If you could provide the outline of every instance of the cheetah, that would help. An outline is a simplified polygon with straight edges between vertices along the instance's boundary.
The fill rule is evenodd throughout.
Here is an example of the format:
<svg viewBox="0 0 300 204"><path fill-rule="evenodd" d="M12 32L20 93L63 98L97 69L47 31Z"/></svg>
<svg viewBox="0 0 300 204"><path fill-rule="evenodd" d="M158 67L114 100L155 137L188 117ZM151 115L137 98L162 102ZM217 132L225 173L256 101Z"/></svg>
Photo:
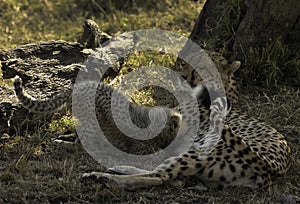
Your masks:
<svg viewBox="0 0 300 204"><path fill-rule="evenodd" d="M253 188L263 188L269 186L285 173L288 168L291 151L283 135L272 127L249 116L241 111L238 102L238 94L235 80L234 79L234 72L240 67L241 63L237 61L230 63L215 53L210 53L221 75L226 91L226 98L230 105L230 109L227 113L225 125L216 129L222 129L221 135L214 149L210 151L207 157L202 157L201 152L205 150L192 146L191 150L176 157L170 158L151 172L147 172L139 171L131 167L118 167L111 169L120 172L124 172L129 175L117 175L99 172L86 173L82 177L94 179L99 182L103 182L110 186L120 186L124 188L135 188L159 185L171 180L192 176L197 176L203 181L212 182L216 183L223 187L234 186L243 186ZM220 103L220 97L215 101L211 102L208 96L207 91L204 86L202 93L197 95L202 97L199 109L206 105L206 114L200 122L203 129L197 133L194 143L202 145L203 132L207 131L208 123L207 118L211 117L218 108L226 103ZM183 78L187 80L193 88L201 86L202 78L193 70L187 68L183 73ZM205 114L202 110L200 114Z"/></svg>
<svg viewBox="0 0 300 204"><path fill-rule="evenodd" d="M81 87L78 95L72 94L72 88L50 98L42 100L38 100L27 94L22 87L22 79L17 75L14 80L15 93L24 107L32 112L39 113L53 113L59 110L71 101L71 97L75 98L80 97L89 91L90 89L89 85L93 86L97 86L97 95L95 100L96 108L96 113L97 119L102 128L102 130L111 143L119 149L127 153L142 154L149 154L164 148L173 140L180 125L181 116L179 112L170 108L164 107L162 113L166 113L166 123L165 127L156 139L142 140L136 140L125 135L120 131L114 122L114 119L111 112L111 97L115 90L111 87L102 83L96 84L86 84ZM116 91L123 102L129 104L129 111L133 124L141 128L148 127L151 122L149 115L151 110L150 108L145 108L129 102L125 96ZM165 116L161 115L162 111L156 110L151 114L158 118Z"/></svg>
<svg viewBox="0 0 300 204"><path fill-rule="evenodd" d="M85 48L92 48L101 47L102 44L107 41L111 39L112 37L105 33L100 30L98 25L92 20L90 19L86 19L83 26L83 33L80 39L79 38L79 43L85 45Z"/></svg>
<svg viewBox="0 0 300 204"><path fill-rule="evenodd" d="M223 187L234 186L243 186L253 188L260 188L269 186L277 178L285 173L289 163L290 149L283 135L270 126L250 117L241 111L238 104L238 94L234 77L234 72L239 68L241 63L237 61L229 63L225 60L216 60L212 54L212 59L219 71L225 85L226 97L210 98L208 92L213 90L209 90L193 70L183 73L183 77L194 87L192 95L197 98L197 107L200 113L199 128L192 137L193 143L188 151L167 159L153 170L149 171L131 166L120 166L112 168L107 173L99 172L84 173L81 179L92 179L96 182L104 183L108 186L129 189L141 188L161 185L168 182L196 175L201 180L207 182L214 182ZM147 154L165 148L178 132L185 134L194 124L187 123L190 119L187 114L184 115L182 111L188 111L196 105L189 101L174 108L163 108L167 115L167 124L164 129L157 137L155 141L151 140L136 141L125 136L117 130L110 112L111 106L110 99L114 89L101 83L97 87L96 102L96 112L98 121L103 122L110 140L114 145L124 151L135 154ZM56 110L70 97L70 93L63 93L55 98L37 100L26 94L22 87L20 78L16 77L14 84L16 94L22 104L31 111L44 112ZM133 122L141 127L147 127L149 123L149 109L130 103L129 110ZM227 115L225 121L219 116L223 114ZM119 93L123 100L127 101L126 97Z"/></svg>

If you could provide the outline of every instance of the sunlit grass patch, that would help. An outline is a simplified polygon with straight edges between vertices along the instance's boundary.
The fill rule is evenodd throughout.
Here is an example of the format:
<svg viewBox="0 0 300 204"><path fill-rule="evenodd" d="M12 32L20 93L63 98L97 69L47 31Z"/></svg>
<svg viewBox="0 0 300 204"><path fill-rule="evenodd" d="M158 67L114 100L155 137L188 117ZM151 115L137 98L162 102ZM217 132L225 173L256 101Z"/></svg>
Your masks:
<svg viewBox="0 0 300 204"><path fill-rule="evenodd" d="M160 80L161 76L157 76L155 72L147 71L141 71L139 70L149 69L149 70L158 68L165 69L172 69L175 64L176 56L167 53L163 53L156 50L151 51L133 52L125 62L119 74L118 78L122 81L131 80L128 76L129 72L131 77L134 76L142 78L147 81L150 85L140 89L135 89L137 87L137 84L132 84L132 88L136 91L130 96L132 101L138 104L149 106L162 105L167 105L174 106L174 98L172 98L172 94L163 87L168 83L168 76L164 76L164 81L158 84L158 86L153 85L153 79ZM115 82L117 83L113 83L113 86L117 86L120 82Z"/></svg>
<svg viewBox="0 0 300 204"><path fill-rule="evenodd" d="M61 117L55 118L49 124L48 130L53 133L54 132L62 134L66 132L71 130L74 131L75 127L75 122L71 115L70 111L67 111L67 113Z"/></svg>
<svg viewBox="0 0 300 204"><path fill-rule="evenodd" d="M82 29L82 25L85 18L92 18L97 22L102 30L110 34L115 35L128 31L150 28L156 28L169 30L179 32L177 33L188 35L203 4L185 0L171 1L167 0L159 2L148 1L141 3L135 3L129 7L127 3L120 4L119 2L99 0L91 1L78 1L72 0L68 1L56 0L52 1L26 0L15 1L13 0L1 1L1 8L0 31L2 34L0 37L0 48L10 48L27 43L60 39L70 41L77 41ZM162 9L150 9L151 5L149 2L153 2L152 6L156 6Z"/></svg>

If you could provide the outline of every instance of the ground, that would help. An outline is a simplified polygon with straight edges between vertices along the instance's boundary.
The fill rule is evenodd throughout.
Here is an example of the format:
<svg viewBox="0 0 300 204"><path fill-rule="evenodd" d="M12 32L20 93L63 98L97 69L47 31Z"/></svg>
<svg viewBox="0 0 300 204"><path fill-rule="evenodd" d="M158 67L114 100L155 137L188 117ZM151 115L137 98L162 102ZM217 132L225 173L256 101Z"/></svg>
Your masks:
<svg viewBox="0 0 300 204"><path fill-rule="evenodd" d="M253 190L246 188L235 188L223 190L209 188L200 182L188 181L181 187L175 187L168 184L160 187L130 191L124 191L116 189L110 190L100 185L96 185L92 183L81 183L79 178L82 173L97 170L98 172L106 169L93 160L83 149L80 144L73 145L55 144L50 139L56 135L44 129L46 127L40 127L39 130L32 134L24 136L13 136L5 138L1 137L0 172L0 202L11 203L56 203L60 202L73 203L92 203L96 202L115 203L189 203L277 203L281 202L286 203L290 198L293 202L293 196L300 197L300 187L299 183L300 177L299 125L295 119L300 117L299 104L297 104L297 98L299 102L299 92L286 95L272 94L264 90L253 90L244 90L242 96L243 108L248 110L250 114L274 126L280 131L286 135L293 150L291 167L279 183L268 189L262 190Z"/></svg>
<svg viewBox="0 0 300 204"><path fill-rule="evenodd" d="M125 191L117 189L107 189L103 186L90 183L81 183L79 177L83 172L102 171L106 169L93 160L84 150L80 144L70 145L53 143L51 139L59 134L72 130L72 125L68 123L68 117L58 120L53 119L52 125L42 125L26 134L24 130L18 130L23 134L9 135L2 135L0 141L0 203L289 203L295 203L300 196L300 114L300 92L299 87L280 87L275 90L249 85L240 86L242 107L249 114L273 126L286 136L289 143L292 147L292 158L291 167L279 183L267 189L261 190L253 190L246 188L233 188L223 190L212 188L194 180L187 181L180 187L167 184L163 186L132 191ZM59 4L62 8L60 0L53 3L46 1L40 6L32 7L30 11L39 11L45 8L49 10L50 14L58 18L53 20L55 29L48 27L49 22L41 21L37 34L32 34L32 27L37 19L29 19L28 28L22 27L19 34L15 31L26 18L25 11L29 10L27 1L24 0L17 4L12 1L5 1L5 5L1 9L1 14L5 19L0 21L1 28L5 34L0 39L2 48L10 48L16 45L43 40L62 38L66 40L75 41L76 37L70 34L75 30L79 32L81 23L85 16L74 17L74 13L69 13L67 18L62 20L53 8ZM162 10L157 16L152 13L151 9L138 12L125 13L121 10L115 10L115 13L107 16L98 15L98 24L101 20L105 31L113 35L126 30L137 29L141 25L149 28L154 26L179 32L186 35L191 31L193 24L187 22L195 20L202 5L198 2L186 1L178 1L179 9L175 12L170 1L164 1L169 5L168 9ZM126 65L135 66L148 62L145 58L139 59L132 57ZM5 20L9 14L6 8L18 10L22 15L10 16L11 21ZM122 18L121 23L113 26L108 23L113 21L113 18ZM61 26L68 25L67 29L63 29L57 25L56 19L62 21ZM160 98L158 93L154 98ZM141 102L150 100L144 98ZM13 22L9 26L7 22ZM62 30L66 30L64 34Z"/></svg>

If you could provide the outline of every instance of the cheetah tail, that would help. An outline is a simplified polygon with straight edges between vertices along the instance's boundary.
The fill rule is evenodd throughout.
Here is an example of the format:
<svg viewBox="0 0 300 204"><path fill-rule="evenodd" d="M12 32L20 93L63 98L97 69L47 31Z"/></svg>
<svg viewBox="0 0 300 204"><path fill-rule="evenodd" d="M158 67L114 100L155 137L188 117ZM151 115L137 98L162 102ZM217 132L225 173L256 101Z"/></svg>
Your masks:
<svg viewBox="0 0 300 204"><path fill-rule="evenodd" d="M43 113L53 113L61 109L70 99L72 95L72 89L69 89L57 95L44 99L37 99L31 96L25 92L22 86L22 81L20 77L19 76L15 76L14 81L14 88L16 95L23 107L27 109L32 112Z"/></svg>

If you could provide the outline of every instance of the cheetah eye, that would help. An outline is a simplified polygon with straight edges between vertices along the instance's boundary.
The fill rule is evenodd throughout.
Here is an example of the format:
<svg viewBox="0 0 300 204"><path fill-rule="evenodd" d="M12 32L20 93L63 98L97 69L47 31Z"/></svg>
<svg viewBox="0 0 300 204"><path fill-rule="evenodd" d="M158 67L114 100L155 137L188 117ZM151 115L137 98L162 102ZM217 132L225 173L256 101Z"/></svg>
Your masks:
<svg viewBox="0 0 300 204"><path fill-rule="evenodd" d="M187 80L187 76L181 75L181 77L185 80Z"/></svg>

